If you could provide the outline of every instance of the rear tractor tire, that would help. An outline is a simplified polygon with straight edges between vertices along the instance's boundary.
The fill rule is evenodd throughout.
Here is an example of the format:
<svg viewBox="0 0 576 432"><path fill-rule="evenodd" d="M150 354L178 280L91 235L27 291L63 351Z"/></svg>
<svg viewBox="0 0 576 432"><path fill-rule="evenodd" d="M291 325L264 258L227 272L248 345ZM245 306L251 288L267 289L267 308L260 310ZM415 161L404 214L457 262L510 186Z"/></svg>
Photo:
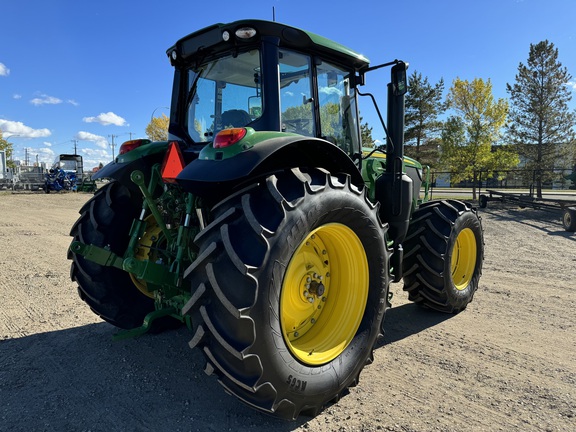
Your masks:
<svg viewBox="0 0 576 432"><path fill-rule="evenodd" d="M114 267L102 266L87 260L83 257L69 252L68 258L73 260L70 275L72 280L77 282L79 295L93 311L106 321L122 329L131 329L141 326L145 316L154 310L154 300L138 288L137 281L133 280L129 273ZM139 215L142 203L140 197L133 197L128 189L117 182L110 182L98 190L95 194L80 210L81 215L71 230L72 240L101 247L109 246L111 251L123 257L129 241L129 232L133 219Z"/></svg>
<svg viewBox="0 0 576 432"><path fill-rule="evenodd" d="M358 381L360 372L372 359L373 349L387 305L389 251L385 245L386 227L379 222L377 210L360 190L351 184L348 176L335 177L320 169L308 171L293 169L270 177L235 194L216 205L213 211L214 220L194 239L200 250L199 257L184 274L191 284L192 298L182 311L191 315L196 330L189 346L201 348L207 361L206 372L216 374L227 391L254 408L285 419L294 419L301 415L316 415L325 405L336 400Z"/></svg>
<svg viewBox="0 0 576 432"><path fill-rule="evenodd" d="M448 313L456 313L464 309L472 300L477 289L482 271L484 252L483 232L480 219L475 210L462 202L453 200L431 201L423 204L414 212L404 244L405 257L403 262L404 274L404 290L408 292L410 300L432 309Z"/></svg>

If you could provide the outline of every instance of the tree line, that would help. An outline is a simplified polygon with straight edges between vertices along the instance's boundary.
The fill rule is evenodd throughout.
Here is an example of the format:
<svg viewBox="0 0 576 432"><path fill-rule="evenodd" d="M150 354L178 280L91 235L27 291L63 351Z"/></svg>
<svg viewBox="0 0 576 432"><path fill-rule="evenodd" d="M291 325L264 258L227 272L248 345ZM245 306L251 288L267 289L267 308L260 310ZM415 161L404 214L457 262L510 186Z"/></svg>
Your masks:
<svg viewBox="0 0 576 432"><path fill-rule="evenodd" d="M535 44L531 44L527 62L519 64L514 83L505 86L510 99L494 99L491 81L475 78L471 81L456 78L443 100L444 84L443 79L433 85L416 70L409 77L406 107L405 153L438 172L447 171L451 173L451 181L456 183L472 179L474 199L476 194L475 186L480 172L487 179L521 164L524 169L535 172L535 188L538 197L542 197L542 186L555 168L576 169L576 113L569 110L568 103L572 97L569 85L572 77L558 59L558 50L552 43L546 40Z"/></svg>

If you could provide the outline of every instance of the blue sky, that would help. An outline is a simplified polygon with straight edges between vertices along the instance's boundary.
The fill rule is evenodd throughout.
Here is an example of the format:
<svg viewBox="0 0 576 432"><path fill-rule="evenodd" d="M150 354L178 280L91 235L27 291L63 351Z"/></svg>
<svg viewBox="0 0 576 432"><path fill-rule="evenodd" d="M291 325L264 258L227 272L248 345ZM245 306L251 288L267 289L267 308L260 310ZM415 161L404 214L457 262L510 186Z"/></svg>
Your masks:
<svg viewBox="0 0 576 432"><path fill-rule="evenodd" d="M81 0L0 0L0 128L15 148L15 159L24 159L24 149L28 148L31 161L40 160L51 164L59 153L72 153L75 139L79 155L84 155L86 168L112 160L112 136L116 144L132 138L145 137L145 128L152 115L168 114L173 72L164 52L180 37L211 24L248 18L271 19L274 6L276 20L326 36L364 54L375 64L399 58L410 63L410 72L418 70L433 83L444 77L446 91L456 77L469 80L476 78L491 79L496 97L507 97L505 83L513 83L519 62L526 63L530 44L549 39L559 50L559 59L576 79L576 0L435 0L319 1L301 0L215 1ZM388 70L369 73L364 91L373 92L385 111L385 92ZM362 99L360 106L361 114L374 128L374 139L383 139L383 133L370 103ZM576 108L576 86L571 86L574 96L571 107Z"/></svg>

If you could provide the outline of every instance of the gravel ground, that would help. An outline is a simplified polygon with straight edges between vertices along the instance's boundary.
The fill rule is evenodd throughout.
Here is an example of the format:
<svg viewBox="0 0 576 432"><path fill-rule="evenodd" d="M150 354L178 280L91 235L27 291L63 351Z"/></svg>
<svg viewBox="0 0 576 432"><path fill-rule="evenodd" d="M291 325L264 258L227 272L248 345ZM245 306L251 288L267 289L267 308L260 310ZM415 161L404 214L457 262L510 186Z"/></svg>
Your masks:
<svg viewBox="0 0 576 432"><path fill-rule="evenodd" d="M65 255L70 242L69 231L89 194L13 194L0 192L0 431L322 431L566 431L576 429L576 327L576 234L563 231L558 215L530 209L517 209L492 203L480 212L485 229L486 255L480 289L465 312L452 316L431 312L408 302L400 284L393 284L393 308L387 313L384 339L376 349L374 363L364 369L359 386L315 418L286 423L255 412L226 394L214 378L204 375L202 354L188 348L189 331L184 329L113 343L114 328L94 315L78 297L75 286L69 279L69 263Z"/></svg>

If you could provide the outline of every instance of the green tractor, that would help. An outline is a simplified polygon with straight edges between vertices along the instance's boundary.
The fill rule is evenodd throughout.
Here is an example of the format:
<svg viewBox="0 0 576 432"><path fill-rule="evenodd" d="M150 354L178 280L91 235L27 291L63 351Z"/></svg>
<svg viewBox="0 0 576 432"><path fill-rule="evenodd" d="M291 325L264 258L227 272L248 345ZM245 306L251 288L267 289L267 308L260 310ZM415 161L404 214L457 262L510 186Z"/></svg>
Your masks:
<svg viewBox="0 0 576 432"><path fill-rule="evenodd" d="M371 361L386 309L390 308L389 283L402 281L411 301L452 314L465 309L478 287L483 258L483 233L479 217L473 209L461 201L428 201L422 167L418 162L403 156L404 104L407 64L401 61L371 67L365 57L341 45L314 34L274 22L247 20L207 27L179 40L167 53L174 70L168 142L134 140L123 143L116 158L93 177L111 179L80 209L81 216L71 230L71 278L77 282L80 296L95 313L122 330L117 337L128 337L184 323L191 331L190 346L200 348L206 359L205 373L214 374L227 391L254 408L287 419L316 414L356 385L363 367ZM386 147L362 149L357 100L367 72L391 65L391 81L388 85Z"/></svg>

